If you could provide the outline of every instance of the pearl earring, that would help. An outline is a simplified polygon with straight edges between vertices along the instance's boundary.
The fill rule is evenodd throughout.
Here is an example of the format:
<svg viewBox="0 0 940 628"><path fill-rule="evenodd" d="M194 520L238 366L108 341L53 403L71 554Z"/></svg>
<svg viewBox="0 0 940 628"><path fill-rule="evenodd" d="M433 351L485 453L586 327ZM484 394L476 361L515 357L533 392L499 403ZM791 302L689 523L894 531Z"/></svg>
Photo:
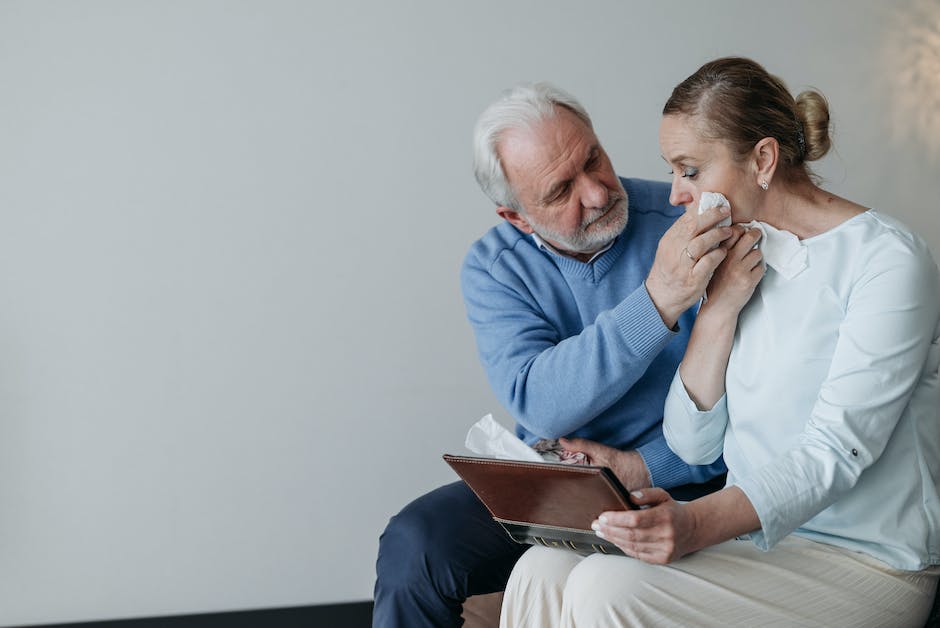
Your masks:
<svg viewBox="0 0 940 628"><path fill-rule="evenodd" d="M762 189L766 191L769 187L769 183L765 180L760 180L759 184Z"/></svg>

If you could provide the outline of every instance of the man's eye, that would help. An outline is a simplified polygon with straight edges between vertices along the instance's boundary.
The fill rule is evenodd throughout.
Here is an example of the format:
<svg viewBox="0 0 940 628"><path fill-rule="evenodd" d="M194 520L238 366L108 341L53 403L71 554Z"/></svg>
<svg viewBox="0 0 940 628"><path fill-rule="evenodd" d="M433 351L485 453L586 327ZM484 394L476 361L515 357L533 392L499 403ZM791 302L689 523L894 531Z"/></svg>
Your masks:
<svg viewBox="0 0 940 628"><path fill-rule="evenodd" d="M565 198L569 191L570 186L566 184L558 189L556 193L551 197L551 202L557 202Z"/></svg>

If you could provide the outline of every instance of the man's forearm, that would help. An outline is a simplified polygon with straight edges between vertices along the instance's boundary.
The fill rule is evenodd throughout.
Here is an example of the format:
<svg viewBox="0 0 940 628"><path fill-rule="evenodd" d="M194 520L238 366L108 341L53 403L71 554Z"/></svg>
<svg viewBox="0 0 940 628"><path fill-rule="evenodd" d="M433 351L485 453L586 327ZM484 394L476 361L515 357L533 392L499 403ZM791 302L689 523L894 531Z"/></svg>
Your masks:
<svg viewBox="0 0 940 628"><path fill-rule="evenodd" d="M483 340L481 350L490 380L497 395L521 425L541 437L554 438L569 434L582 427L618 401L646 372L651 363L675 335L663 325L644 288L640 287L615 308L599 315L595 322L579 334L555 343L548 342L548 331L529 328L514 332L508 328L491 341ZM506 345L516 345L510 355Z"/></svg>

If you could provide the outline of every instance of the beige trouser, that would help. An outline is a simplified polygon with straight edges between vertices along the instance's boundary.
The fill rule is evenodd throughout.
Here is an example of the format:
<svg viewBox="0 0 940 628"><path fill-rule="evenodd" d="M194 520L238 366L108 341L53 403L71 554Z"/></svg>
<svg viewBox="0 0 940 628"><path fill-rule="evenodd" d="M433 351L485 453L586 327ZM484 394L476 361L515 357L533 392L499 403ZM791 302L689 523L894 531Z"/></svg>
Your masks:
<svg viewBox="0 0 940 628"><path fill-rule="evenodd" d="M527 551L516 565L508 582L502 609L501 628L529 627L676 626L691 627L726 626L913 627L923 626L930 611L940 569L935 567L919 572L898 571L866 555L790 536L769 552L761 552L748 540L733 540L690 555L668 566L651 565L623 556L593 555L586 557L563 550L534 547Z"/></svg>

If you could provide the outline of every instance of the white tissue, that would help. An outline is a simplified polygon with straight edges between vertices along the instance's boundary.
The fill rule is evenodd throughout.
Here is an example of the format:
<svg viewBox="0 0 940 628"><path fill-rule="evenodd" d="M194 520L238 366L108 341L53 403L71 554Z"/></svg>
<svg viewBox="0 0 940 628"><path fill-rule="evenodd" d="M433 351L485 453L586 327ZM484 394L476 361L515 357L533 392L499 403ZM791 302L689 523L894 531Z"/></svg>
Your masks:
<svg viewBox="0 0 940 628"><path fill-rule="evenodd" d="M537 462L543 462L541 455L522 441L514 434L493 419L492 414L487 414L471 427L467 434L465 444L468 449L480 455L512 460L525 460Z"/></svg>
<svg viewBox="0 0 940 628"><path fill-rule="evenodd" d="M726 197L721 193L715 192L702 192L698 209L699 216L709 209L725 205L730 208L730 204ZM731 226L731 218L730 215L716 224L717 227Z"/></svg>
<svg viewBox="0 0 940 628"><path fill-rule="evenodd" d="M762 236L754 248L760 248L764 262L787 280L794 278L808 266L808 252L805 246L796 235L788 231L778 229L768 224L754 220L743 225L747 228L759 230Z"/></svg>

